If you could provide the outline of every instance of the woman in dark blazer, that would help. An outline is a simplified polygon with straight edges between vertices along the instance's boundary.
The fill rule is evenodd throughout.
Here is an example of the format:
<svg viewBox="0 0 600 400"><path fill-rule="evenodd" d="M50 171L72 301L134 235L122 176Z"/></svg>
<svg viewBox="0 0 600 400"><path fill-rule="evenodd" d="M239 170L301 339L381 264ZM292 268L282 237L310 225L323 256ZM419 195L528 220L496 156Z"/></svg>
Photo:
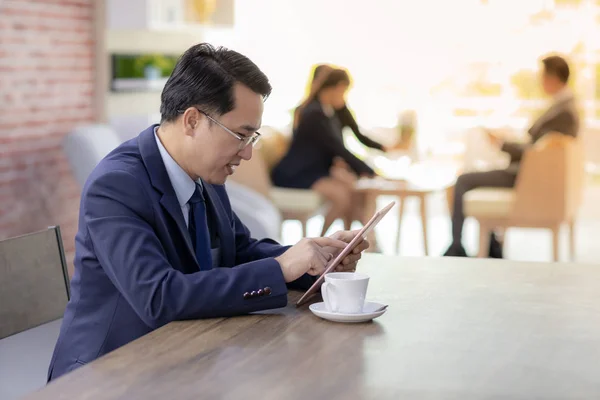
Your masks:
<svg viewBox="0 0 600 400"><path fill-rule="evenodd" d="M316 81L307 99L299 108L294 121L294 131L291 143L287 153L272 171L271 178L275 186L291 188L312 189L319 193L331 203L331 207L325 218L322 232L322 236L337 218L343 218L345 226L349 228L354 216L353 203L353 184L357 176L375 176L374 172L371 168L345 148L342 135L342 125L335 112L345 106L345 94L351 82L346 71L339 69L332 69L322 73ZM343 164L349 168L352 174L335 169L334 160L343 160Z"/></svg>
<svg viewBox="0 0 600 400"><path fill-rule="evenodd" d="M363 134L362 133L352 113L345 102L344 102L343 106L335 109L335 114L339 121L342 129L349 127L352 131L357 139L364 145L368 147L386 152L389 150L386 147L376 141L371 139ZM315 84L318 83L322 76L325 76L334 69L326 64L320 64L315 67L311 84L311 91L314 90Z"/></svg>

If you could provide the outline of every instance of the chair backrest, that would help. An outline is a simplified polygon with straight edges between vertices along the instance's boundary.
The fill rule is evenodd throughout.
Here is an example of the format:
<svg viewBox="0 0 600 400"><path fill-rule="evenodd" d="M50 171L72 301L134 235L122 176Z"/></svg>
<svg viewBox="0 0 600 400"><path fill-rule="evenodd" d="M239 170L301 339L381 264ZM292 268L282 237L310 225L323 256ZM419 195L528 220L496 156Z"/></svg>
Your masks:
<svg viewBox="0 0 600 400"><path fill-rule="evenodd" d="M270 200L271 197L271 189L273 185L271 181L271 175L269 167L265 159L265 153L269 153L270 149L269 142L265 143L262 139L252 151L252 158L247 161L243 161L236 169L234 174L228 179L234 182L238 183L251 189Z"/></svg>
<svg viewBox="0 0 600 400"><path fill-rule="evenodd" d="M272 184L270 177L270 173L263 158L261 148L255 148L251 159L247 161L244 161L237 167L235 173L228 179L234 182L238 183L251 189L265 197L270 199L270 191Z"/></svg>
<svg viewBox="0 0 600 400"><path fill-rule="evenodd" d="M59 227L51 227L46 230L0 241L0 339L5 337L60 318L63 313L69 298L69 280Z"/></svg>
<svg viewBox="0 0 600 400"><path fill-rule="evenodd" d="M530 221L534 223L544 223L563 222L574 217L581 203L583 194L585 170L584 153L581 140L558 133L549 133L526 151L521 162L516 183L516 198L512 218L521 221Z"/></svg>
<svg viewBox="0 0 600 400"><path fill-rule="evenodd" d="M273 185L270 178L270 171L274 166L286 152L289 140L280 132L270 127L266 126L260 129L263 137L256 148L254 148L252 158L248 161L243 161L234 174L229 179L254 190L270 200L270 192Z"/></svg>
<svg viewBox="0 0 600 400"><path fill-rule="evenodd" d="M253 238L258 239L263 239L268 238L276 240L280 240L280 230L282 219L280 212L269 199L249 188L234 181L228 180L226 184L229 199L232 207L236 214L250 231Z"/></svg>
<svg viewBox="0 0 600 400"><path fill-rule="evenodd" d="M89 175L96 166L108 153L121 144L122 141L118 134L110 126L99 124L91 124L78 127L67 135L63 143L63 149L67 157L73 173L80 186L83 186Z"/></svg>
<svg viewBox="0 0 600 400"><path fill-rule="evenodd" d="M260 150L268 171L272 170L275 166L287 152L290 144L290 137L281 132L281 131L269 126L261 127L261 132L263 137L259 143L258 148L262 149Z"/></svg>

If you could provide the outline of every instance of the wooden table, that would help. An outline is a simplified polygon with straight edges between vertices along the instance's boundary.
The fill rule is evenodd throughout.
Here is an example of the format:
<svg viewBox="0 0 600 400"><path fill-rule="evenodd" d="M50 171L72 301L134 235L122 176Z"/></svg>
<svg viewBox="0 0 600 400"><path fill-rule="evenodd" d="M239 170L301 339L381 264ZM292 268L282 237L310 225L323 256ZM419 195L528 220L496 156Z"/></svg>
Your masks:
<svg viewBox="0 0 600 400"><path fill-rule="evenodd" d="M355 325L332 323L315 317L304 307L297 309L293 305L259 315L172 323L57 380L28 399L303 399L600 399L600 266L530 263L458 258L404 258L367 254L358 269L371 275L368 298L390 304L388 312L373 322ZM299 296L291 293L291 301Z"/></svg>
<svg viewBox="0 0 600 400"><path fill-rule="evenodd" d="M399 254L400 246L400 237L405 199L409 197L415 197L419 199L420 205L420 213L422 229L424 254L428 256L427 224L428 218L426 200L427 196L433 193L447 189L448 186L421 186L407 181L376 178L377 179L362 179L356 182L355 191L364 193L365 197L365 204L364 208L365 212L363 217L364 221L368 221L376 211L376 207L377 197L381 195L394 196L398 198L398 226L395 243L396 245L396 254ZM370 240L374 242L375 236L373 230L369 237Z"/></svg>

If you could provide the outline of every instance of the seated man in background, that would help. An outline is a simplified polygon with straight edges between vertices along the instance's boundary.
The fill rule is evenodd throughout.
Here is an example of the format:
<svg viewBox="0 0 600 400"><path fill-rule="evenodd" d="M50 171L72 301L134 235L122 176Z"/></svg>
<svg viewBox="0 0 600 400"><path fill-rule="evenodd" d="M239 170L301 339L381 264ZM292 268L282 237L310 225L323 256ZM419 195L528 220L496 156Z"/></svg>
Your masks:
<svg viewBox="0 0 600 400"><path fill-rule="evenodd" d="M252 145L259 139L264 100L271 92L270 82L252 61L237 52L200 43L186 51L177 63L161 94L161 123L150 127L106 156L89 176L82 192L71 293L48 373L49 381L96 359L172 321L190 319L231 316L286 306L289 287L307 289L324 270L327 263L356 236L356 232L339 232L327 238L304 239L293 247L284 247L271 240L255 240L233 211L223 184L241 162L252 157ZM352 271L368 243L363 240L355 251L344 259L338 270Z"/></svg>
<svg viewBox="0 0 600 400"><path fill-rule="evenodd" d="M481 187L513 187L517 176L519 163L526 149L547 133L556 132L576 137L579 130L579 117L574 96L567 85L570 73L568 63L562 58L558 56L551 56L543 59L542 85L545 93L553 98L551 105L531 127L528 131L530 138L529 143L522 144L503 141L500 137L491 132L487 132L490 142L495 146L510 155L510 164L508 169L468 173L459 176L455 184L452 214L452 243L445 253L444 256L466 256L461 240L464 221L463 206L463 198L466 192ZM489 256L493 258L502 258L502 246L493 233L490 243Z"/></svg>

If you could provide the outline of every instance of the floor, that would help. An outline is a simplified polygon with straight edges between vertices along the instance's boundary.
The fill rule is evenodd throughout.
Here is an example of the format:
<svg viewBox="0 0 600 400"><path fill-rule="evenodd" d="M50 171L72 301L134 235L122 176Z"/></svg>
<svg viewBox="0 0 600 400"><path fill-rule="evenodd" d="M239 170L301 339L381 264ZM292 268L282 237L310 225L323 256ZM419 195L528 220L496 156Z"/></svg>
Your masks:
<svg viewBox="0 0 600 400"><path fill-rule="evenodd" d="M596 239L600 236L600 197L600 185L595 185L588 188L576 223L576 261L586 263L600 263L600 247ZM551 235L549 230L531 229L511 228L506 233L505 258L510 260L529 261L552 261ZM444 193L430 195L428 202L428 239L430 256L441 256L450 242L450 222ZM424 256L418 201L409 198L406 203L404 217L402 221L400 255L407 256ZM395 254L395 238L398 225L397 207L381 222L376 229L380 249L385 254ZM478 223L470 218L466 220L463 235L463 243L468 254L476 255L478 247ZM299 222L293 221L284 222L282 239L285 244L293 244L301 238L301 228ZM322 225L322 217L317 216L310 220L308 226L308 236L318 236ZM566 230L562 231L560 247L560 261L568 261L568 239ZM378 208L382 207L395 198L379 197ZM332 233L342 228L342 221L337 221L328 233ZM357 229L361 225L356 223Z"/></svg>

